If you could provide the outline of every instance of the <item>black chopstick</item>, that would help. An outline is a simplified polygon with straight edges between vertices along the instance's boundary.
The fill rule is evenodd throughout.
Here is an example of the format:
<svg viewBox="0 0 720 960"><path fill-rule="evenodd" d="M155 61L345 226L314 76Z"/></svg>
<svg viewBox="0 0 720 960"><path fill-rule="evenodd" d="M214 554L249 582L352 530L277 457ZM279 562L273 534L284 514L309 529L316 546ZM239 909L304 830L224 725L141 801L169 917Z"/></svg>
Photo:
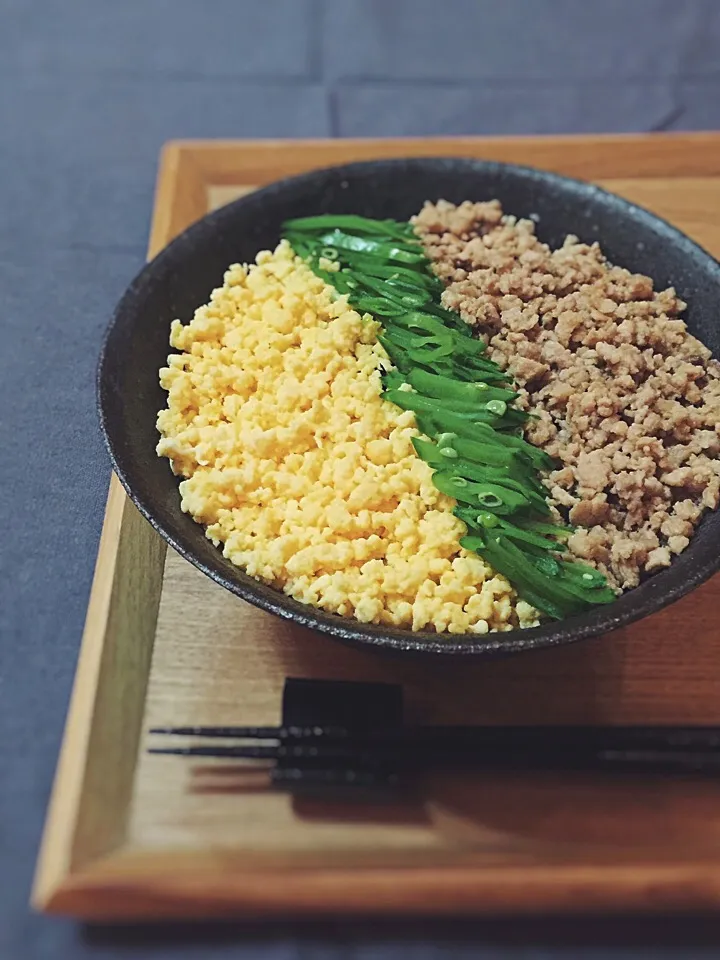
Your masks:
<svg viewBox="0 0 720 960"><path fill-rule="evenodd" d="M542 748L558 746L601 749L649 749L653 750L700 749L711 752L720 749L720 726L574 726L564 725L454 726L423 726L361 731L334 726L185 726L152 728L149 732L154 735L174 735L213 739L262 740L296 744L321 745L343 744L371 748L392 745L406 749L429 749L468 750L495 747L525 747Z"/></svg>
<svg viewBox="0 0 720 960"><path fill-rule="evenodd" d="M374 767L405 772L432 768L620 770L636 769L720 774L720 730L715 727L576 727L561 726L507 727L447 727L420 727L358 733L338 728L201 727L155 728L157 733L253 740L274 739L276 743L212 744L149 748L150 753L181 756L256 761L340 769L370 769Z"/></svg>
<svg viewBox="0 0 720 960"><path fill-rule="evenodd" d="M149 734L192 736L214 738L253 739L276 739L280 740L316 737L346 737L351 733L347 728L323 726L306 726L302 727L290 726L170 726L168 727L154 727L149 730Z"/></svg>

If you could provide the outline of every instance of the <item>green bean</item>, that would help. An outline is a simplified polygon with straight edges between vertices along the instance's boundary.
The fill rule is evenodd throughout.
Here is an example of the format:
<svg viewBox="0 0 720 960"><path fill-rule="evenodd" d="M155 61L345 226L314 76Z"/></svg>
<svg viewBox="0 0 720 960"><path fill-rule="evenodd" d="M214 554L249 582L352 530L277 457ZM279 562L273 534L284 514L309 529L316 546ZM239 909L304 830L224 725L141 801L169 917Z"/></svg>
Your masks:
<svg viewBox="0 0 720 960"><path fill-rule="evenodd" d="M534 543L525 546L530 560L542 572L551 577L558 593L572 600L587 603L608 603L615 599L615 594L607 585L605 578L600 572L583 564L548 557L547 553L538 549Z"/></svg>
<svg viewBox="0 0 720 960"><path fill-rule="evenodd" d="M551 469L555 466L552 459L548 454L519 437L508 436L503 436L503 443L509 447L525 452L542 469ZM488 428L481 424L478 428L478 439L482 438L491 441L493 438L492 434Z"/></svg>
<svg viewBox="0 0 720 960"><path fill-rule="evenodd" d="M462 458L481 464L500 465L507 465L514 464L527 473L532 469L532 462L522 450L504 444L504 435L494 432L491 440L476 441L459 436L453 444Z"/></svg>
<svg viewBox="0 0 720 960"><path fill-rule="evenodd" d="M409 265L403 266L396 264L389 265L384 263L376 258L369 258L344 249L342 257L343 261L349 265L342 269L349 272L354 270L381 280L392 282L395 277L411 285L428 289L436 293L441 293L443 288L441 281L423 268Z"/></svg>
<svg viewBox="0 0 720 960"><path fill-rule="evenodd" d="M396 277L389 277L385 280L386 288L390 288L393 294L403 295L406 294L416 294L420 290L428 294L425 298L424 303L431 303L432 297L432 290L428 291L422 284L411 282L404 278Z"/></svg>
<svg viewBox="0 0 720 960"><path fill-rule="evenodd" d="M421 307L430 301L432 295L431 291L421 287L417 287L413 290L406 292L398 286L354 271L352 276L359 283L387 300L402 306L407 310Z"/></svg>
<svg viewBox="0 0 720 960"><path fill-rule="evenodd" d="M513 540L520 541L535 546L543 551L562 552L568 549L565 544L539 535L531 530L526 528L522 528L503 519L499 522L503 534Z"/></svg>
<svg viewBox="0 0 720 960"><path fill-rule="evenodd" d="M607 584L606 578L600 571L595 568L574 560L565 559L561 566L561 576L565 582L575 582L584 589L592 591L599 588L604 588Z"/></svg>
<svg viewBox="0 0 720 960"><path fill-rule="evenodd" d="M419 310L411 310L393 319L393 325L411 331L415 330L425 333L433 333L454 344L454 339L452 331L448 330L443 323L430 315Z"/></svg>
<svg viewBox="0 0 720 960"><path fill-rule="evenodd" d="M472 401L441 397L430 397L439 408L463 417L465 419L472 419L478 413L482 412L489 413L499 418L504 418L508 424L524 423L527 418L525 412L514 408L509 408L505 400L487 398L477 394L477 399Z"/></svg>
<svg viewBox="0 0 720 960"><path fill-rule="evenodd" d="M319 241L322 245L335 247L341 250L346 249L361 252L369 256L376 256L384 260L395 261L407 264L420 264L425 262L425 256L416 246L402 241L389 240L378 241L350 235L339 230L335 230L319 237Z"/></svg>
<svg viewBox="0 0 720 960"><path fill-rule="evenodd" d="M458 343L459 356L462 361L470 365L482 368L495 370L502 372L495 362L490 359L485 355L487 348L484 342L477 338L463 334L462 331L455 331L456 335L459 335L459 345Z"/></svg>
<svg viewBox="0 0 720 960"><path fill-rule="evenodd" d="M550 510L545 499L541 496L527 483L510 475L506 468L490 467L478 467L465 461L453 459L452 467L454 473L468 479L480 482L495 482L519 493L524 497L537 513L544 515L550 514Z"/></svg>
<svg viewBox="0 0 720 960"><path fill-rule="evenodd" d="M494 373L511 383L511 377L505 372L501 370L499 366L485 355L483 350L479 350L473 345L482 343L482 341L471 339L462 339L462 351L456 358L456 362L459 367L467 369L471 374L475 371L486 371Z"/></svg>
<svg viewBox="0 0 720 960"><path fill-rule="evenodd" d="M443 346L447 348L448 356L452 351L452 341L444 336L442 331L424 337L413 333L402 327L388 324L385 328L384 336L388 338L400 348L408 352L415 351L421 351L424 346L431 345L435 347Z"/></svg>
<svg viewBox="0 0 720 960"><path fill-rule="evenodd" d="M452 449L457 458L457 451L454 446L455 440L442 440L443 436L455 436L451 434L444 435L440 434L437 438L437 443L433 443L427 440L420 438L413 438L412 443L419 457L432 466L438 466L443 465L445 459L443 455L440 451L443 449Z"/></svg>
<svg viewBox="0 0 720 960"><path fill-rule="evenodd" d="M432 466L442 467L447 459L453 459L454 469L467 477L476 479L490 475L482 471L496 471L495 476L504 476L538 498L541 512L547 512L546 503L542 496L542 490L538 490L534 476L527 472L526 464L512 452L498 446L472 444L487 451L482 457L474 460L462 459L461 452L464 441L460 438L444 441L443 436L453 436L449 434L439 434L436 445L420 438L413 440L416 451L420 457Z"/></svg>
<svg viewBox="0 0 720 960"><path fill-rule="evenodd" d="M530 521L526 526L531 530L540 534L545 534L551 536L566 538L570 536L574 531L573 526L563 526L545 523L538 521ZM579 563L574 564L579 567L585 566Z"/></svg>
<svg viewBox="0 0 720 960"><path fill-rule="evenodd" d="M454 471L436 471L433 475L433 483L437 489L459 501L473 506L477 509L485 504L492 507L498 514L514 513L519 510L526 509L531 506L529 499L522 493L511 489L499 482L486 481L482 482L467 481L464 477L458 477Z"/></svg>
<svg viewBox="0 0 720 960"><path fill-rule="evenodd" d="M380 233L399 238L410 238L407 230L403 229L404 225L388 220L382 221L371 219L356 215L337 215L327 214L293 219L286 221L283 226L283 230L306 232L325 231L333 229L346 230L356 230L360 232L373 234Z"/></svg>
<svg viewBox="0 0 720 960"><path fill-rule="evenodd" d="M550 599L537 589L542 590L544 586L533 579L531 587L528 580L496 542L490 543L480 536L475 534L468 536L462 537L459 542L467 550L478 553L485 560L499 573L505 576L514 586L519 596L536 609L554 619L562 619L570 613L580 611L569 609L567 604L562 604Z"/></svg>
<svg viewBox="0 0 720 960"><path fill-rule="evenodd" d="M474 384L455 380L452 378L436 375L423 370L412 371L409 377L409 381L416 390L427 396L442 399L455 399L463 401L482 403L492 400L500 400L511 402L518 397L518 393L501 388L491 388L483 381Z"/></svg>
<svg viewBox="0 0 720 960"><path fill-rule="evenodd" d="M571 596L560 588L558 579L544 574L525 556L521 550L506 537L490 537L485 550L489 562L512 581L517 580L543 602L539 608L548 612L548 604L564 614L580 612L584 605L581 598ZM498 564L502 565L506 569L499 568Z"/></svg>
<svg viewBox="0 0 720 960"><path fill-rule="evenodd" d="M575 579L573 575L568 575L567 570L575 564L565 562L558 563L559 574L554 581L559 593L566 597L583 603L604 604L612 602L616 599L615 593L605 582L603 577L603 586L586 585ZM533 559L537 564L537 558Z"/></svg>
<svg viewBox="0 0 720 960"><path fill-rule="evenodd" d="M453 328L462 335L464 339L471 340L482 345L482 350L486 349L485 345L482 340L473 337L472 330L470 326L466 323L458 313L447 310L438 303L434 303L427 309ZM441 291L445 288L439 278L435 278L439 284Z"/></svg>
<svg viewBox="0 0 720 960"><path fill-rule="evenodd" d="M451 443L444 444L440 442L434 444L420 438L414 438L412 442L415 449L419 456L431 466L442 468L447 466L448 457L441 452L450 448L454 454L452 466L453 472L472 480L506 480L517 486L521 491L527 488L512 475L510 466L503 465L480 465L460 459L457 455L457 451Z"/></svg>
<svg viewBox="0 0 720 960"><path fill-rule="evenodd" d="M453 473L471 481L497 483L519 493L525 497L539 514L549 514L549 508L546 502L533 486L532 480L528 480L511 466L481 466L458 458L456 450L451 446L444 447L440 442L436 445L415 437L412 442L417 453L428 464L439 469L452 468ZM535 539L542 540L535 535Z"/></svg>
<svg viewBox="0 0 720 960"><path fill-rule="evenodd" d="M399 350L403 352L405 359L414 363L436 368L437 364L452 354L452 342L445 340L440 337L431 337L421 338L414 336L406 331L395 328L385 327L384 340L391 342ZM412 364L407 364L408 371L412 368ZM427 349L429 345L432 349Z"/></svg>
<svg viewBox="0 0 720 960"><path fill-rule="evenodd" d="M400 315L404 312L405 308L385 299L378 297L362 296L353 298L352 305L355 309L373 314L377 316L390 318L391 317Z"/></svg>
<svg viewBox="0 0 720 960"><path fill-rule="evenodd" d="M471 419L455 414L440 407L437 401L427 399L419 394L409 391L391 390L384 393L384 398L405 410L430 414L443 431L473 436L474 431L479 423L497 423L500 418L488 411L478 410Z"/></svg>
<svg viewBox="0 0 720 960"><path fill-rule="evenodd" d="M452 346L451 342L446 341L436 334L431 336L414 338L412 347L408 351L411 359L418 360L428 364L446 357L452 356ZM424 349L429 346L430 350Z"/></svg>
<svg viewBox="0 0 720 960"><path fill-rule="evenodd" d="M498 384L509 383L512 381L499 369L495 370L487 368L472 368L459 364L456 355L453 358L451 375L455 378L465 382L476 382L481 381Z"/></svg>
<svg viewBox="0 0 720 960"><path fill-rule="evenodd" d="M441 431L448 431L457 432L461 438L480 439L477 428L485 426L490 429L499 428L503 425L503 419L487 410L478 410L470 418L447 410L436 408L426 410L432 414Z"/></svg>
<svg viewBox="0 0 720 960"><path fill-rule="evenodd" d="M480 369L490 369L498 372L511 381L510 375L499 367L497 363L487 356L487 348L483 341L477 338L465 336L457 331L454 332L460 337L458 355L456 359L459 366L465 367L469 370Z"/></svg>
<svg viewBox="0 0 720 960"><path fill-rule="evenodd" d="M487 368L471 368L464 366L458 364L457 357L455 354L452 361L452 374L453 378L466 382L477 382L481 381L500 386L511 383L511 380L499 370L494 370Z"/></svg>

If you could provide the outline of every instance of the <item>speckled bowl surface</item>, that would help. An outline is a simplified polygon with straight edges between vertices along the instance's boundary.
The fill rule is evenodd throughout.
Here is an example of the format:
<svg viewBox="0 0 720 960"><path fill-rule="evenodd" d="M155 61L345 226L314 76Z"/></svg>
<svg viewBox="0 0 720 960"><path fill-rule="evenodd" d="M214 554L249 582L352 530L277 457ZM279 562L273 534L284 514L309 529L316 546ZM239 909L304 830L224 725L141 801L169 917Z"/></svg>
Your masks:
<svg viewBox="0 0 720 960"><path fill-rule="evenodd" d="M720 356L720 264L675 228L644 210L591 185L524 167L465 159L425 158L358 163L316 171L272 184L206 216L165 248L131 283L112 317L102 349L98 372L98 401L101 424L113 465L130 498L169 544L208 576L238 596L270 612L343 641L395 652L464 656L491 656L569 643L626 625L670 604L707 579L720 565L720 513L706 515L688 548L671 565L613 603L577 617L527 630L461 638L364 624L306 606L245 575L206 539L203 528L181 512L177 481L165 459L156 457L156 415L167 399L158 382L158 369L166 363L170 322L177 317L186 322L221 281L228 264L253 260L258 251L276 245L284 219L321 213L358 213L369 217L407 219L428 199L453 201L499 199L507 213L536 219L539 238L556 246L571 232L587 243L598 240L610 261L653 277L657 289L672 285L689 305L685 318L690 330Z"/></svg>

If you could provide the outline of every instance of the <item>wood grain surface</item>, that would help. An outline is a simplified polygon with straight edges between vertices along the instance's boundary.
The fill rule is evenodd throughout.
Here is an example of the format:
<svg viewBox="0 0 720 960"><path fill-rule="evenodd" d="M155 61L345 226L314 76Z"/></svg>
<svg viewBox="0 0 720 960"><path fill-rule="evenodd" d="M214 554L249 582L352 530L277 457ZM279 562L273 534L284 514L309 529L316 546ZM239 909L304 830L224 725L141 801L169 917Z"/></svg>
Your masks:
<svg viewBox="0 0 720 960"><path fill-rule="evenodd" d="M36 880L34 903L41 909L93 918L203 916L232 913L438 912L706 908L720 905L720 784L558 776L430 777L395 806L336 806L298 801L266 790L263 777L212 761L195 765L146 753L140 731L155 723L276 722L285 676L392 680L404 684L410 720L432 723L477 722L720 723L718 577L660 614L603 638L490 663L437 664L352 649L257 610L211 582L160 542L113 481L69 719ZM324 165L383 156L468 155L530 164L593 180L673 221L713 253L720 254L720 135L305 142L183 142L169 145L162 154L150 255L207 210L281 176Z"/></svg>

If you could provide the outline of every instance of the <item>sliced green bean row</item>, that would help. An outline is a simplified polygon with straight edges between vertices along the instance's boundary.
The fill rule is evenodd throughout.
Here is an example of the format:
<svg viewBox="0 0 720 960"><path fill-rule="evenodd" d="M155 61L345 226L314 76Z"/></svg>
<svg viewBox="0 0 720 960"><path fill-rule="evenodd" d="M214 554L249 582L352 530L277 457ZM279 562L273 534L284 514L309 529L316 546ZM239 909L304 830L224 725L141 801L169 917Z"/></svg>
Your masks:
<svg viewBox="0 0 720 960"><path fill-rule="evenodd" d="M442 282L436 277L410 224L351 215L322 215L287 221L284 234L294 249L322 279L344 295L355 309L373 315L383 325L379 339L395 369L382 371L383 397L401 408L414 411L419 428L428 439L414 438L415 452L432 467L435 488L456 500L455 515L468 527L460 545L478 554L511 582L520 597L551 618L559 619L615 599L603 576L592 567L562 558L571 529L551 522L552 513L540 474L554 467L551 457L522 438L522 429L530 416L515 404L519 398L510 376L487 356L484 342L473 337L469 327L458 314L447 310L441 305Z"/></svg>

